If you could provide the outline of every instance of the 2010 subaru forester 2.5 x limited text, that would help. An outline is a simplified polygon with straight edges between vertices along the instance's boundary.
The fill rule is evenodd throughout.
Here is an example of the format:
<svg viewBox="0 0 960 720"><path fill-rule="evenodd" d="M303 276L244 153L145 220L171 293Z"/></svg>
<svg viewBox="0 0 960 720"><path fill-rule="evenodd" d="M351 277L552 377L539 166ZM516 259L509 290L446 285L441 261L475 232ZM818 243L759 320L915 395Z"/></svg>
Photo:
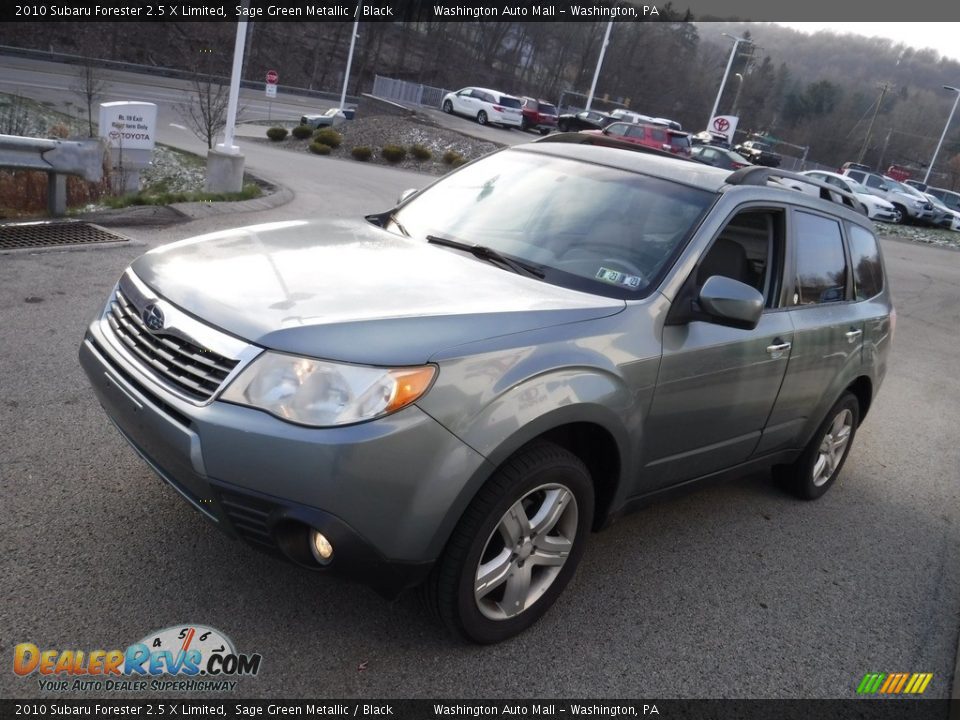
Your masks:
<svg viewBox="0 0 960 720"><path fill-rule="evenodd" d="M354 577L389 596L417 585L452 631L480 644L506 639L532 624L553 604L575 572L590 531L655 495L703 478L770 467L801 498L818 498L834 483L884 375L894 318L878 243L867 220L824 190L823 199L784 187L770 168L749 168L731 173L695 163L624 150L556 140L518 146L476 161L403 200L391 211L350 222L282 222L214 233L156 248L131 264L82 342L80 360L106 413L146 462L200 512L227 532L308 568Z"/></svg>

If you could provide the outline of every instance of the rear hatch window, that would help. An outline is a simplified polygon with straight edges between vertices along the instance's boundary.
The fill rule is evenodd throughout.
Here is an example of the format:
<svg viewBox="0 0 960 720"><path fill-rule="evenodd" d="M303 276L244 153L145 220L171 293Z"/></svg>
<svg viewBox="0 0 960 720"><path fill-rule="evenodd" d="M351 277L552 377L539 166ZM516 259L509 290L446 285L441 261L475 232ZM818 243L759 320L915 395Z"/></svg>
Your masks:
<svg viewBox="0 0 960 720"><path fill-rule="evenodd" d="M685 134L678 134L670 133L670 145L674 148L690 148L691 146L689 136Z"/></svg>
<svg viewBox="0 0 960 720"><path fill-rule="evenodd" d="M558 114L556 107L552 105L545 103L539 103L539 113L543 114L555 116Z"/></svg>
<svg viewBox="0 0 960 720"><path fill-rule="evenodd" d="M521 108L521 101L517 98L506 96L500 96L500 100L499 104L505 107L519 109Z"/></svg>

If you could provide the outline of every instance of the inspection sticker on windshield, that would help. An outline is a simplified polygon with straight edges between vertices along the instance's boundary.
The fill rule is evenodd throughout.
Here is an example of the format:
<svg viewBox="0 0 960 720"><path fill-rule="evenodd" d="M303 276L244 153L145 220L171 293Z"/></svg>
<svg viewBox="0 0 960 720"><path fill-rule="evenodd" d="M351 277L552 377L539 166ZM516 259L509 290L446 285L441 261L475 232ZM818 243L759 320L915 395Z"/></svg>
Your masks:
<svg viewBox="0 0 960 720"><path fill-rule="evenodd" d="M630 275L617 271L601 267L596 274L596 279L613 284L626 286L634 289L639 288L642 282L642 278L634 275Z"/></svg>

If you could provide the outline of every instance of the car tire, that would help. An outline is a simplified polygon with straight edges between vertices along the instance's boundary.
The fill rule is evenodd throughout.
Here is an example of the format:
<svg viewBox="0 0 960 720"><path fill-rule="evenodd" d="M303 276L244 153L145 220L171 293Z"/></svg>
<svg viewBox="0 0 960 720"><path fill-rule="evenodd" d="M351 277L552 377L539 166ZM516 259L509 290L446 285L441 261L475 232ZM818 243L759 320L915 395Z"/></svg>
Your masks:
<svg viewBox="0 0 960 720"><path fill-rule="evenodd" d="M546 135L550 132L549 128L542 128L538 131L541 136L545 136Z"/></svg>
<svg viewBox="0 0 960 720"><path fill-rule="evenodd" d="M523 131L526 131L530 129L530 124L527 118L522 116L520 129Z"/></svg>
<svg viewBox="0 0 960 720"><path fill-rule="evenodd" d="M449 99L443 102L442 108L444 112L448 114L452 114L453 110L452 103Z"/></svg>
<svg viewBox="0 0 960 720"><path fill-rule="evenodd" d="M837 479L853 444L860 418L859 402L851 392L845 392L830 410L800 457L791 465L776 468L779 479L786 489L801 499L814 500L825 494Z"/></svg>
<svg viewBox="0 0 960 720"><path fill-rule="evenodd" d="M892 222L896 224L901 224L903 221L903 214L899 209L895 208L894 211L894 217Z"/></svg>
<svg viewBox="0 0 960 720"><path fill-rule="evenodd" d="M560 122L559 124L558 122L558 130L561 132L568 132L569 130L569 126L568 124L564 122Z"/></svg>
<svg viewBox="0 0 960 720"><path fill-rule="evenodd" d="M526 630L548 611L572 577L580 560L593 519L594 493L589 471L575 455L551 442L537 441L520 450L500 467L478 493L461 518L441 556L421 591L425 601L455 635L481 645L499 642ZM480 587L478 580L482 573L493 578Z"/></svg>
<svg viewBox="0 0 960 720"><path fill-rule="evenodd" d="M482 126L487 125L488 121L487 115L484 111L480 111L477 116L477 122Z"/></svg>
<svg viewBox="0 0 960 720"><path fill-rule="evenodd" d="M899 204L894 204L895 209L899 214L900 218L898 221L898 223L906 225L912 224L911 219L905 207Z"/></svg>

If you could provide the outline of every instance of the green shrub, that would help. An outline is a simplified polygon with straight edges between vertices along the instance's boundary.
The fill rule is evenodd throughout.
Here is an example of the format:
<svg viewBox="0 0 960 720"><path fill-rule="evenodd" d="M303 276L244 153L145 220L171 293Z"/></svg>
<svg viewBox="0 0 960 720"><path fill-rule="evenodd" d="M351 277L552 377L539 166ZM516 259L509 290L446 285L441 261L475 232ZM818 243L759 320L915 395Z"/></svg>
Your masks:
<svg viewBox="0 0 960 720"><path fill-rule="evenodd" d="M280 127L271 127L265 132L268 138L273 141L282 141L287 137L288 133L287 129Z"/></svg>
<svg viewBox="0 0 960 720"><path fill-rule="evenodd" d="M294 127L292 131L292 135L296 138L302 140L310 137L313 133L313 128L308 125L299 125Z"/></svg>
<svg viewBox="0 0 960 720"><path fill-rule="evenodd" d="M359 161L368 161L372 156L372 151L369 147L363 146L352 147L351 154L353 158Z"/></svg>
<svg viewBox="0 0 960 720"><path fill-rule="evenodd" d="M456 161L463 160L463 156L459 153L453 150L447 150L444 154L442 159L444 163L450 165L454 165Z"/></svg>
<svg viewBox="0 0 960 720"><path fill-rule="evenodd" d="M313 135L314 140L335 148L339 147L343 140L343 136L337 131L332 128L322 128L317 130Z"/></svg>
<svg viewBox="0 0 960 720"><path fill-rule="evenodd" d="M395 164L401 162L406 158L407 152L404 147L395 145L387 145L382 148L380 153L381 157L390 163Z"/></svg>
<svg viewBox="0 0 960 720"><path fill-rule="evenodd" d="M329 155L333 149L329 145L316 141L315 141L310 144L309 148L311 152L320 155Z"/></svg>
<svg viewBox="0 0 960 720"><path fill-rule="evenodd" d="M421 144L415 144L410 147L410 153L417 161L426 161L431 159L432 153L430 149Z"/></svg>

